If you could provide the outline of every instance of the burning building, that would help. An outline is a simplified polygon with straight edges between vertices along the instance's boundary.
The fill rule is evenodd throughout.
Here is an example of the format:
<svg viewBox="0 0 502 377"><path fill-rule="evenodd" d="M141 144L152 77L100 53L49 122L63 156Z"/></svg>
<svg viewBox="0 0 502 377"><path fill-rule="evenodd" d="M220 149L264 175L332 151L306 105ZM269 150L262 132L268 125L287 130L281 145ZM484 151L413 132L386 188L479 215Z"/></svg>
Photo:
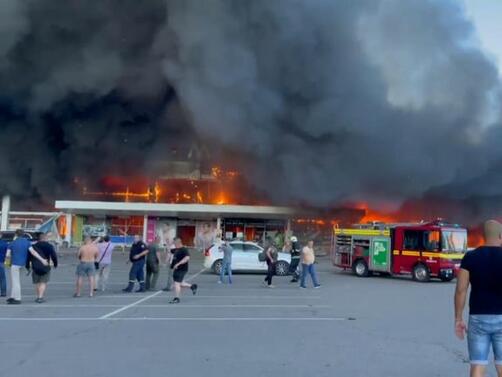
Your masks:
<svg viewBox="0 0 502 377"><path fill-rule="evenodd" d="M3 36L0 46L0 195L11 194L13 209L51 211L58 200L154 205L241 205L304 208L346 208L348 203L366 202L370 208L381 208L383 203L391 203L392 210L376 214L365 208L366 220L383 218L428 219L439 216L457 222L476 224L487 216L497 217L502 213L501 166L501 116L502 91L498 69L476 42L476 32L461 5L455 2L391 1L301 1L292 6L290 0L240 2L220 0L202 8L197 0L106 1L92 8L85 3L60 0L42 0L28 3L0 2L0 22ZM363 211L357 207L326 215L323 210L296 216L311 227L354 218ZM139 218L119 220L136 232L145 228L144 214L133 214Z"/></svg>

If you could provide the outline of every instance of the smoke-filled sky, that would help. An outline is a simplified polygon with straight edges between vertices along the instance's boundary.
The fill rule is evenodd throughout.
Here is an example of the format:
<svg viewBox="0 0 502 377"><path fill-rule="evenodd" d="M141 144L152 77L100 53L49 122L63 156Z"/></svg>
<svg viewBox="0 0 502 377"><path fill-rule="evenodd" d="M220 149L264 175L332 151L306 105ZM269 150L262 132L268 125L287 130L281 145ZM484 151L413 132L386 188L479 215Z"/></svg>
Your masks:
<svg viewBox="0 0 502 377"><path fill-rule="evenodd" d="M497 167L502 166L500 103L502 93L496 64L481 50L477 33L460 0L255 0L251 2L223 0L124 0L108 0L91 3L74 0L0 1L0 192L25 193L40 199L67 196L76 177L91 181L107 174L136 174L138 170L150 173L156 161L171 157L177 144L205 143L225 163L235 163L259 189L267 191L272 199L333 206L360 199L372 203L397 203L434 194L465 202L478 198L502 196L502 178Z"/></svg>

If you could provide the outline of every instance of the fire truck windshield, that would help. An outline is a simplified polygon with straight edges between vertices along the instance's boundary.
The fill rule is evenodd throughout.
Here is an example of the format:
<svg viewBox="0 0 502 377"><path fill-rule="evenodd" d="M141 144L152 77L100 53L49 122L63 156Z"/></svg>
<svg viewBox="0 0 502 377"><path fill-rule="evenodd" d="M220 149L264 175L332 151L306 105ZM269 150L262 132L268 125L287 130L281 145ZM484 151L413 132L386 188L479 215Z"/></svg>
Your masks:
<svg viewBox="0 0 502 377"><path fill-rule="evenodd" d="M467 232L464 230L442 230L442 251L452 253L465 253L467 250Z"/></svg>

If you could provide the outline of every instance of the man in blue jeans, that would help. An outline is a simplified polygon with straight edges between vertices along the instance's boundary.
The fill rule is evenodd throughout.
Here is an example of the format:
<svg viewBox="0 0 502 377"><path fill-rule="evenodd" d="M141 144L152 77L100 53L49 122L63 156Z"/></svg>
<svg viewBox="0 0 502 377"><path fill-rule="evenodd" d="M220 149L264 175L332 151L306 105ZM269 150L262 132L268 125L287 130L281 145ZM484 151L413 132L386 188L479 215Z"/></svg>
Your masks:
<svg viewBox="0 0 502 377"><path fill-rule="evenodd" d="M498 376L502 377L502 283L501 278L502 274L502 224L491 219L484 224L485 245L467 253L462 260L461 267L457 277L457 285L455 295L455 332L458 338L462 340L467 332L468 348L471 366L470 377L484 377L491 347L493 350ZM467 327L464 321L463 314L469 285L471 285L471 291L469 303L469 322Z"/></svg>
<svg viewBox="0 0 502 377"><path fill-rule="evenodd" d="M219 283L223 283L225 274L228 273L228 283L232 285L232 257L233 249L229 242L229 240L226 240L220 247L220 249L223 253L222 266L220 274L220 278Z"/></svg>
<svg viewBox="0 0 502 377"><path fill-rule="evenodd" d="M146 256L149 252L148 247L142 240L142 239L139 235L135 235L134 242L131 247L129 259L132 264L131 269L129 275L129 282L127 287L122 290L125 292L132 292L136 279L139 284L139 289L135 292L145 292L145 278L144 271Z"/></svg>
<svg viewBox="0 0 502 377"><path fill-rule="evenodd" d="M302 271L300 288L306 289L306 276L310 274L314 288L321 288L318 280L316 271L315 266L315 262L314 241L310 239L307 244L302 251Z"/></svg>
<svg viewBox="0 0 502 377"><path fill-rule="evenodd" d="M7 291L7 285L5 269L4 263L5 263L6 254L8 246L8 243L1 239L0 240L0 297L6 297ZM1 233L0 236L1 238Z"/></svg>

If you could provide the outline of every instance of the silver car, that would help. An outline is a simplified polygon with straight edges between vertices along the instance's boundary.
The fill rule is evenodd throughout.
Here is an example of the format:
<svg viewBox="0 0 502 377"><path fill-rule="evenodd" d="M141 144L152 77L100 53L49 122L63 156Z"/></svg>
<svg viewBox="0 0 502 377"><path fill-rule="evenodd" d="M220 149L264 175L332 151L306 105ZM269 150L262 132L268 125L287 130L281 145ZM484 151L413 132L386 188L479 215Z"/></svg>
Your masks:
<svg viewBox="0 0 502 377"><path fill-rule="evenodd" d="M232 271L253 272L267 272L267 266L266 262L260 262L258 256L264 249L256 243L240 241L233 241L229 243L233 247L232 262ZM216 274L220 274L222 266L223 253L220 249L220 245L212 245L205 253L204 267L211 270ZM288 275L291 258L290 254L279 252L276 267L276 274L280 276Z"/></svg>

